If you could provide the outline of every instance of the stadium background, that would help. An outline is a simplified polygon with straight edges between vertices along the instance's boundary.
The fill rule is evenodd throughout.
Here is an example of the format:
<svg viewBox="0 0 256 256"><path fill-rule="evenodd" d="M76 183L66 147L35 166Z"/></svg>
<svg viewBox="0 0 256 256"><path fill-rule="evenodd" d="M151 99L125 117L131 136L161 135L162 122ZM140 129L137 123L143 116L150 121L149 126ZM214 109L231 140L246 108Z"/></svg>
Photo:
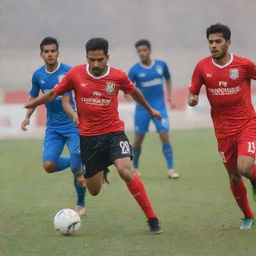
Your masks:
<svg viewBox="0 0 256 256"><path fill-rule="evenodd" d="M39 56L39 45L42 38L46 36L52 36L58 38L60 45L60 60L67 64L74 65L85 62L85 55L84 44L89 38L101 36L107 38L110 43L110 64L126 71L138 60L134 47L136 40L146 38L152 42L153 52L153 58L163 59L168 63L172 73L174 98L176 109L170 111L172 129L212 127L209 115L209 107L203 94L200 105L194 109L188 108L185 103L186 99L186 91L195 63L209 54L205 34L206 27L217 22L221 22L230 26L232 31L232 43L231 52L255 60L255 18L256 4L254 0L238 0L214 1L197 0L193 1L185 0L157 0L122 1L115 0L99 1L35 0L20 1L16 0L1 0L0 5L0 22L1 26L0 57L0 138L35 137L41 137L44 125L44 107L39 108L31 121L30 131L26 133L20 131L20 124L24 117L25 111L22 107L27 100L27 93L31 85L31 76L34 70L43 64ZM134 103L126 102L121 95L120 115L126 122L127 131L132 129Z"/></svg>

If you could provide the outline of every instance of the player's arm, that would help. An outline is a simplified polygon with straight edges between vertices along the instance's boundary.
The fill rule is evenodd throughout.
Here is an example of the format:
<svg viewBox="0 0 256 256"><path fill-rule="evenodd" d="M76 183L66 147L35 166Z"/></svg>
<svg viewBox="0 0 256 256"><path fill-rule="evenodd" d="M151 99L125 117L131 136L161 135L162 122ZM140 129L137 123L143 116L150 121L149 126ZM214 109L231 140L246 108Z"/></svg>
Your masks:
<svg viewBox="0 0 256 256"><path fill-rule="evenodd" d="M29 108L27 111L25 118L21 124L21 128L23 131L27 131L27 125L31 124L30 123L30 118L32 115L35 109L36 108ZM29 101L30 102L36 98L37 97L34 97L30 96Z"/></svg>
<svg viewBox="0 0 256 256"><path fill-rule="evenodd" d="M175 105L172 98L172 80L170 77L169 79L165 79L166 86L167 100L169 103L171 108L174 108L175 106Z"/></svg>
<svg viewBox="0 0 256 256"><path fill-rule="evenodd" d="M63 95L62 98L62 105L66 113L71 120L78 126L79 124L79 119L77 114L74 110L71 104L70 103L70 96L66 95Z"/></svg>
<svg viewBox="0 0 256 256"><path fill-rule="evenodd" d="M136 88L135 89L131 94L130 94L133 99L139 104L143 106L149 113L152 117L157 119L161 120L161 116L160 112L150 107L150 106L145 99L142 93Z"/></svg>
<svg viewBox="0 0 256 256"><path fill-rule="evenodd" d="M53 91L55 90L51 90L41 96L38 97L32 100L27 104L24 107L28 109L31 108L35 108L39 105L40 105L50 102L54 100L58 97L58 94Z"/></svg>
<svg viewBox="0 0 256 256"><path fill-rule="evenodd" d="M189 106L193 107L197 105L199 101L199 95L201 87L204 82L203 77L201 73L201 71L200 64L197 64L193 73L191 81L191 85L189 86L188 103Z"/></svg>

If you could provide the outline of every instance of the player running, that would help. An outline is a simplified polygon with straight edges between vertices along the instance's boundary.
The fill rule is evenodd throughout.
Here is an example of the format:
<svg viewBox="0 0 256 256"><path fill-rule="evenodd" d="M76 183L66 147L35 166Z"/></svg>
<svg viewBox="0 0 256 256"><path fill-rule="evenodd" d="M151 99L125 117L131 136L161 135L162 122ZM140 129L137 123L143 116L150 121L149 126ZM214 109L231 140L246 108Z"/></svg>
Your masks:
<svg viewBox="0 0 256 256"><path fill-rule="evenodd" d="M179 174L174 170L173 163L173 153L172 146L169 141L169 120L164 98L164 80L166 85L167 99L171 107L174 107L172 100L171 93L172 85L171 76L167 65L164 61L158 60L151 60L151 43L147 40L143 39L138 41L135 45L140 61L131 68L128 75L131 80L142 93L150 105L150 106L161 112L162 119L159 120L152 118L145 108L138 104L136 105L135 118L135 138L133 146L134 154L133 164L136 175L140 176L141 174L139 168L139 159L141 152L141 148L145 135L148 130L149 124L151 120L153 121L162 143L162 150L167 163L168 171L168 177L171 179L175 179L179 177Z"/></svg>
<svg viewBox="0 0 256 256"><path fill-rule="evenodd" d="M149 198L142 182L134 173L131 168L132 149L124 132L124 122L119 119L118 108L118 94L119 90L131 95L133 99L145 107L153 118L161 119L160 113L149 106L142 95L131 82L123 71L114 68L107 65L109 59L108 50L108 42L102 38L93 38L86 43L87 65L82 65L74 67L53 90L26 105L27 109L50 101L63 94L72 90L74 91L77 105L78 117L74 116L75 121L78 125L81 143L80 145L81 151L82 161L85 166L85 170L86 186L92 195L97 195L101 189L104 175L102 170L106 169L110 165L114 164L120 176L125 182L130 192L134 197L146 216L151 234L158 234L162 233L158 219L152 208Z"/></svg>
<svg viewBox="0 0 256 256"><path fill-rule="evenodd" d="M189 89L188 105L193 106L197 105L199 101L199 94L201 86L205 84L208 99L211 106L211 114L218 143L218 150L229 176L231 190L238 205L241 209L244 215L243 222L240 229L250 229L255 222L254 215L249 205L247 195L247 191L242 179L242 175L251 181L253 187L254 195L256 195L256 169L254 164L255 160L256 120L255 110L251 102L251 87L250 83L251 79L256 79L256 65L250 60L240 57L234 55L228 51L231 41L231 32L228 26L217 23L207 28L206 34L208 39L211 56L205 58L198 62L193 73L191 85Z"/></svg>
<svg viewBox="0 0 256 256"><path fill-rule="evenodd" d="M77 213L81 216L85 215L85 195L86 191L84 187L80 187L77 183L79 182L81 186L84 180L81 169L81 162L79 146L80 141L77 127L67 115L63 108L62 103L68 107L70 115L76 116L75 105L71 93L69 92L60 97L56 98L55 100L45 105L47 109L47 119L43 150L43 166L46 172L51 173L61 171L69 167L70 167L74 175L74 184L77 196L77 205L75 209ZM55 38L47 37L42 40L40 47L41 51L40 55L45 63L46 64L35 71L32 77L32 88L30 92L30 97L29 102L38 97L40 90L43 93L50 91L64 76L71 68L70 66L58 62L59 53L58 49L59 45ZM24 120L21 125L22 130L26 131L30 122L30 118L36 108L29 108ZM69 158L60 156L66 143L70 154Z"/></svg>

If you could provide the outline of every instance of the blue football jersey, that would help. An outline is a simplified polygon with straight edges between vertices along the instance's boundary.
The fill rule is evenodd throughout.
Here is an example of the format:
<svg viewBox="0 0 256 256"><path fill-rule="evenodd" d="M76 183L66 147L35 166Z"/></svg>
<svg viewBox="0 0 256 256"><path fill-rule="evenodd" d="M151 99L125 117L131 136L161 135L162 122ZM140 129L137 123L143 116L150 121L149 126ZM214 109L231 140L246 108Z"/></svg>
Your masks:
<svg viewBox="0 0 256 256"><path fill-rule="evenodd" d="M33 73L32 80L32 88L30 92L30 96L34 97L38 97L40 90L43 94L54 88L55 85L60 82L65 75L72 67L65 64L59 63L58 67L55 71L51 72L47 72L45 65L41 67ZM47 120L46 127L59 128L65 126L65 128L70 126L73 127L75 126L71 119L67 115L64 110L62 106L62 100L60 95L53 101L45 104L47 111ZM70 96L70 102L74 110L75 108L75 104L71 92L67 92L69 93L63 94Z"/></svg>
<svg viewBox="0 0 256 256"><path fill-rule="evenodd" d="M131 80L136 86L141 91L148 102L152 107L158 109L158 110L165 109L164 96L164 79L170 79L171 77L167 64L163 61L159 60L154 60L150 67L145 66L140 62L135 64L129 71L128 75ZM136 108L137 110L144 109L141 105L137 105Z"/></svg>

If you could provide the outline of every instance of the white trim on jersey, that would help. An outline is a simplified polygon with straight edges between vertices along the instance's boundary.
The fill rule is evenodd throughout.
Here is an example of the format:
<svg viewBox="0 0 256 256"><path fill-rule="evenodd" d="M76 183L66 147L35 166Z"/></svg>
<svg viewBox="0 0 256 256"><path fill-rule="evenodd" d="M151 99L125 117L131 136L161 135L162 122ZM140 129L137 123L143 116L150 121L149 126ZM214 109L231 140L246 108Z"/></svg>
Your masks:
<svg viewBox="0 0 256 256"><path fill-rule="evenodd" d="M92 75L94 74L91 74L89 70L89 66L90 65L86 64L86 70L88 74L89 75L93 78L96 79L100 79L105 77L109 75L110 71L110 66L107 65L107 71L104 75L100 76L97 76L99 77Z"/></svg>
<svg viewBox="0 0 256 256"><path fill-rule="evenodd" d="M234 54L230 53L229 52L230 58L229 62L222 66L215 63L212 57L212 63L219 68L221 68L221 69L226 67L232 63L233 59L233 55Z"/></svg>
<svg viewBox="0 0 256 256"><path fill-rule="evenodd" d="M51 72L50 72L46 70L46 65L45 68L45 72L49 74L52 74L57 71L60 67L61 63L59 62L58 61L58 65L56 69Z"/></svg>
<svg viewBox="0 0 256 256"><path fill-rule="evenodd" d="M144 63L140 62L140 66L146 69L151 69L155 64L155 60L153 60L150 66L146 66L142 64Z"/></svg>

